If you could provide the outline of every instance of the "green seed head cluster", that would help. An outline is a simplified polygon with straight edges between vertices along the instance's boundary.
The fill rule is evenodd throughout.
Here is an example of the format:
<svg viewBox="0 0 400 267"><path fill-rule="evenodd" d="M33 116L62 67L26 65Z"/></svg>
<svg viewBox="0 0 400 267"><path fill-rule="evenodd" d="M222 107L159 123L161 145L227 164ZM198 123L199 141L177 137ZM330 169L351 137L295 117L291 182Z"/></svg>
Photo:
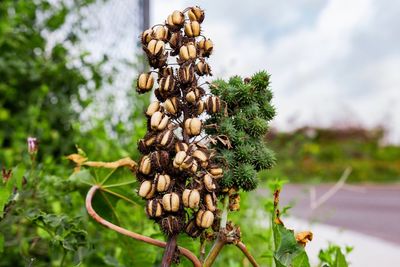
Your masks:
<svg viewBox="0 0 400 267"><path fill-rule="evenodd" d="M212 115L220 112L221 106L219 97L208 94L200 82L202 78L211 75L211 69L207 61L213 50L213 44L211 40L201 35L201 24L204 19L204 11L198 7L191 7L181 11L175 11L168 17L163 25L157 25L143 32L141 36L142 47L145 52L152 71L140 74L137 80L137 93L144 93L149 92L155 87L154 93L157 100L150 104L145 113L147 117L147 134L139 141L138 146L142 156L137 173L137 177L141 184L138 193L143 198L147 200L146 209L147 215L158 223L167 235L175 235L183 231L193 237L199 236L203 230L215 225L217 221L217 197L221 190L219 182L223 175L222 165L216 160L216 154L214 149L210 149L209 136L204 133L204 121L199 115L204 114Z"/></svg>
<svg viewBox="0 0 400 267"><path fill-rule="evenodd" d="M271 103L272 94L269 88L269 76L266 72L262 71L257 73L250 78L243 79L237 76L233 77L227 82L220 80L215 80L210 88L213 94L220 97L220 100L225 103L224 111L216 114L212 114L206 123L219 125L217 128L207 129L207 133L213 135L225 135L230 141L230 148L220 143L216 143L214 147L218 154L222 155L222 162L224 162L227 168L221 181L220 185L225 188L229 188L242 189L246 191L254 190L258 183L257 172L263 169L269 169L274 165L275 161L274 153L268 148L263 140L268 130L268 123L275 115L275 110Z"/></svg>

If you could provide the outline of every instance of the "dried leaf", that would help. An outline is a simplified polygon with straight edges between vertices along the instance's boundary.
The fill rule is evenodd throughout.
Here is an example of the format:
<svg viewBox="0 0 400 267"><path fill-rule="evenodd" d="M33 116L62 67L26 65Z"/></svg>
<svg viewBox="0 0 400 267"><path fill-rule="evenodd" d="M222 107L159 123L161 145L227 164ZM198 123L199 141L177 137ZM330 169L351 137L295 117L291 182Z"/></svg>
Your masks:
<svg viewBox="0 0 400 267"><path fill-rule="evenodd" d="M114 169L120 167L127 167L132 170L136 170L137 167L137 163L130 158L128 157L112 162L108 162L94 161L88 161L83 163L83 165L91 167L98 167L109 168Z"/></svg>
<svg viewBox="0 0 400 267"><path fill-rule="evenodd" d="M86 161L88 160L88 158L81 156L83 155L77 154L71 154L66 157L66 158L74 162L79 165L80 165Z"/></svg>
<svg viewBox="0 0 400 267"><path fill-rule="evenodd" d="M313 237L313 236L312 232L308 231L305 231L297 233L295 237L297 242L304 247L305 247L307 242L312 241Z"/></svg>

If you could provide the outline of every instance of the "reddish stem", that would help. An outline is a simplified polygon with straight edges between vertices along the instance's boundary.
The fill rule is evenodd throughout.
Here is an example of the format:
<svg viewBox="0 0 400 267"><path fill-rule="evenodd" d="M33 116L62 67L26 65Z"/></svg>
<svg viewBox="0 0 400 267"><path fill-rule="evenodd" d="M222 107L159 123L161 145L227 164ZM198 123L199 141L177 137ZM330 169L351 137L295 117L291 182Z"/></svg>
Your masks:
<svg viewBox="0 0 400 267"><path fill-rule="evenodd" d="M243 244L245 243L239 242L235 245L243 252L243 253L248 259L250 262L254 267L258 267L259 266L255 259L247 249L245 245Z"/></svg>
<svg viewBox="0 0 400 267"><path fill-rule="evenodd" d="M164 248L166 247L166 242L165 242L132 232L116 225L106 220L96 213L92 206L92 200L94 195L98 189L102 189L97 185L93 185L90 189L87 194L86 199L86 208L90 216L99 223L106 227L111 229L122 234L143 242L159 247ZM186 257L192 262L195 267L200 267L202 266L200 261L191 251L187 249L182 247L178 247L179 253Z"/></svg>
<svg viewBox="0 0 400 267"><path fill-rule="evenodd" d="M165 251L164 252L163 258L162 261L162 267L170 267L174 257L175 252L177 245L177 235L172 235L174 236L169 236L168 239Z"/></svg>

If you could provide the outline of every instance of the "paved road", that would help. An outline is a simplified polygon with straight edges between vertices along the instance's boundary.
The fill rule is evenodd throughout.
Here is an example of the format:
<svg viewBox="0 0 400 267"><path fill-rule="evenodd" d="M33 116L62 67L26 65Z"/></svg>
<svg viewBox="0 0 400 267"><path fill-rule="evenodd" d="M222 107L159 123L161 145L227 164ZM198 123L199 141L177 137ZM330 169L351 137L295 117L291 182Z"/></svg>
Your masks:
<svg viewBox="0 0 400 267"><path fill-rule="evenodd" d="M281 200L282 204L292 203L295 206L291 209L290 214L306 220L322 223L355 231L395 243L400 245L400 185L382 185L344 186L323 204L315 209L311 209L310 204L310 185L285 185L281 195ZM333 185L320 185L315 188L317 199L330 189Z"/></svg>

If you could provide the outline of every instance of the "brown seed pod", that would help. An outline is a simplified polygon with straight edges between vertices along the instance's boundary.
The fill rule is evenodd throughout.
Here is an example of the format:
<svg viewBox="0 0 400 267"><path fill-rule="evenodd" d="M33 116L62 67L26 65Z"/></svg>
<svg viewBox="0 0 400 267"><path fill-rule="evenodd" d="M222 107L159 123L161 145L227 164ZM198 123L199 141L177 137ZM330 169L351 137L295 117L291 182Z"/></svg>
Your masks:
<svg viewBox="0 0 400 267"><path fill-rule="evenodd" d="M185 143L180 141L176 143L175 146L175 150L177 153L181 151L187 152L188 148L188 145Z"/></svg>
<svg viewBox="0 0 400 267"><path fill-rule="evenodd" d="M211 194L206 194L204 199L204 203L208 210L212 211L213 213L216 209L215 202L214 198L215 199Z"/></svg>
<svg viewBox="0 0 400 267"><path fill-rule="evenodd" d="M198 169L198 164L196 160L193 160L192 164L190 168L190 170L192 173L196 173Z"/></svg>
<svg viewBox="0 0 400 267"><path fill-rule="evenodd" d="M203 149L199 149L195 151L192 154L193 157L198 160L203 168L206 168L208 165L209 153L207 152Z"/></svg>
<svg viewBox="0 0 400 267"><path fill-rule="evenodd" d="M219 97L215 96L211 96L207 98L206 103L206 108L208 113L211 114L220 112L221 108L221 105Z"/></svg>
<svg viewBox="0 0 400 267"><path fill-rule="evenodd" d="M173 76L172 75L168 75L168 76L161 78L159 82L159 88L161 92L162 93L167 94L173 92L175 89L175 80Z"/></svg>
<svg viewBox="0 0 400 267"><path fill-rule="evenodd" d="M151 103L148 107L145 113L148 117L150 117L157 111L159 111L161 106L160 107L160 103L159 101L155 101Z"/></svg>
<svg viewBox="0 0 400 267"><path fill-rule="evenodd" d="M203 177L203 182L205 187L207 191L211 192L215 190L216 188L216 186L214 182L212 177L208 174L205 174Z"/></svg>
<svg viewBox="0 0 400 267"><path fill-rule="evenodd" d="M190 236L194 238L200 236L201 232L202 234L203 229L199 228L196 224L196 221L194 220L192 220L188 222L185 228L185 232Z"/></svg>
<svg viewBox="0 0 400 267"><path fill-rule="evenodd" d="M148 154L153 145L155 144L156 140L156 135L152 133L147 133L145 137L143 139L139 140L138 145L139 151L143 154Z"/></svg>
<svg viewBox="0 0 400 267"><path fill-rule="evenodd" d="M165 44L163 41L159 40L152 39L148 44L147 47L148 54L151 56L156 57L160 56L164 52L165 48Z"/></svg>
<svg viewBox="0 0 400 267"><path fill-rule="evenodd" d="M196 115L199 115L203 113L205 108L205 105L203 100L200 100L196 102Z"/></svg>
<svg viewBox="0 0 400 267"><path fill-rule="evenodd" d="M156 130L160 131L165 129L169 121L169 117L161 112L160 111L156 111L151 117L150 123L151 127L152 130Z"/></svg>
<svg viewBox="0 0 400 267"><path fill-rule="evenodd" d="M145 180L141 185L138 192L139 196L140 196L146 199L149 199L153 197L155 193L155 186L151 181Z"/></svg>
<svg viewBox="0 0 400 267"><path fill-rule="evenodd" d="M197 171L197 164L193 167L193 166L195 163L194 159L190 156L186 156L186 157L183 162L180 166L179 169L182 170L191 170L193 172ZM194 168L195 168L196 169L192 169Z"/></svg>
<svg viewBox="0 0 400 267"><path fill-rule="evenodd" d="M162 214L162 207L158 200L156 199L152 199L147 202L146 209L146 213L147 213L149 217L154 218L160 217Z"/></svg>
<svg viewBox="0 0 400 267"><path fill-rule="evenodd" d="M174 71L175 70L171 67L163 67L165 68L161 68L158 73L158 81L162 80L161 79L161 78L166 77L170 75L173 77Z"/></svg>
<svg viewBox="0 0 400 267"><path fill-rule="evenodd" d="M166 21L166 26L172 31L176 31L180 29L183 26L185 18L183 13L179 11L175 11L170 15L169 15Z"/></svg>
<svg viewBox="0 0 400 267"><path fill-rule="evenodd" d="M178 217L172 216L171 215L161 219L161 227L163 231L166 235L175 235L179 233L182 229L183 228L183 224L181 220Z"/></svg>
<svg viewBox="0 0 400 267"><path fill-rule="evenodd" d="M158 147L167 149L167 150L173 146L175 142L175 136L172 130L170 129L168 129L164 131L159 133L157 136L156 141Z"/></svg>
<svg viewBox="0 0 400 267"><path fill-rule="evenodd" d="M165 194L162 199L162 203L164 210L171 212L176 212L179 210L180 204L180 200L178 194L174 193L167 193L169 194Z"/></svg>
<svg viewBox="0 0 400 267"><path fill-rule="evenodd" d="M148 29L144 31L143 31L141 35L141 41L143 45L147 45L153 38L153 31L152 29Z"/></svg>
<svg viewBox="0 0 400 267"><path fill-rule="evenodd" d="M193 43L189 43L186 45L181 46L180 50L179 51L179 56L181 61L185 61L192 60L196 59L197 55L196 48Z"/></svg>
<svg viewBox="0 0 400 267"><path fill-rule="evenodd" d="M213 165L209 167L208 171L212 176L212 177L216 179L218 178L222 178L223 176L223 169L217 165Z"/></svg>
<svg viewBox="0 0 400 267"><path fill-rule="evenodd" d="M157 171L161 171L167 168L169 164L169 153L166 151L163 150L159 151L155 151L150 154L150 157L153 170L154 169Z"/></svg>
<svg viewBox="0 0 400 267"><path fill-rule="evenodd" d="M183 170L187 170L191 168L193 163L193 159L190 155L189 157L185 151L179 151L176 155L173 162L173 166L178 169L182 171Z"/></svg>
<svg viewBox="0 0 400 267"><path fill-rule="evenodd" d="M200 31L201 31L200 25L198 21L191 21L186 23L185 24L184 29L186 36L191 37L196 37L200 35Z"/></svg>
<svg viewBox="0 0 400 267"><path fill-rule="evenodd" d="M150 174L152 170L151 161L150 157L148 155L144 155L146 156L143 156L140 162L138 171L143 174L148 175Z"/></svg>
<svg viewBox="0 0 400 267"><path fill-rule="evenodd" d="M188 13L189 19L192 21L197 21L198 23L202 23L204 19L205 16L204 11L200 7L196 6L191 8Z"/></svg>
<svg viewBox="0 0 400 267"><path fill-rule="evenodd" d="M158 40L167 41L169 38L169 31L167 27L163 26L157 26L153 31L153 33L154 39Z"/></svg>
<svg viewBox="0 0 400 267"><path fill-rule="evenodd" d="M194 189L190 190L191 189L185 189L183 192L182 197L182 201L185 207L194 209L198 208L200 200L200 194L198 190Z"/></svg>
<svg viewBox="0 0 400 267"><path fill-rule="evenodd" d="M140 74L137 80L137 92L141 94L151 91L153 87L154 83L154 79L151 74L152 73L143 73L141 74Z"/></svg>
<svg viewBox="0 0 400 267"><path fill-rule="evenodd" d="M172 115L177 115L180 111L180 103L178 98L177 97L173 97L168 99L167 99L164 104L164 106L167 112Z"/></svg>
<svg viewBox="0 0 400 267"><path fill-rule="evenodd" d="M200 119L196 118L188 118L190 119L186 119L184 123L184 129L187 134L191 136L195 136L200 134L202 126Z"/></svg>
<svg viewBox="0 0 400 267"><path fill-rule="evenodd" d="M212 224L214 220L214 215L211 211L207 210L199 210L196 216L196 222L197 226L204 228L209 228Z"/></svg>
<svg viewBox="0 0 400 267"><path fill-rule="evenodd" d="M188 64L190 65L181 66L178 73L179 75L179 80L182 84L186 84L191 83L195 80L195 77L194 68L192 64Z"/></svg>
<svg viewBox="0 0 400 267"><path fill-rule="evenodd" d="M167 174L157 174L155 178L156 178L157 184L156 188L158 192L164 192L168 190L171 184L171 179L169 175Z"/></svg>
<svg viewBox="0 0 400 267"><path fill-rule="evenodd" d="M175 50L176 49L181 46L181 40L182 36L180 32L175 32L174 34L173 32L169 40L170 47Z"/></svg>
<svg viewBox="0 0 400 267"><path fill-rule="evenodd" d="M211 75L211 69L208 63L202 62L204 61L200 61L196 64L195 71L199 76L210 75Z"/></svg>
<svg viewBox="0 0 400 267"><path fill-rule="evenodd" d="M204 57L209 57L211 55L213 48L213 44L211 40L209 39L204 39L200 41L197 44L198 49L200 50L200 54Z"/></svg>

